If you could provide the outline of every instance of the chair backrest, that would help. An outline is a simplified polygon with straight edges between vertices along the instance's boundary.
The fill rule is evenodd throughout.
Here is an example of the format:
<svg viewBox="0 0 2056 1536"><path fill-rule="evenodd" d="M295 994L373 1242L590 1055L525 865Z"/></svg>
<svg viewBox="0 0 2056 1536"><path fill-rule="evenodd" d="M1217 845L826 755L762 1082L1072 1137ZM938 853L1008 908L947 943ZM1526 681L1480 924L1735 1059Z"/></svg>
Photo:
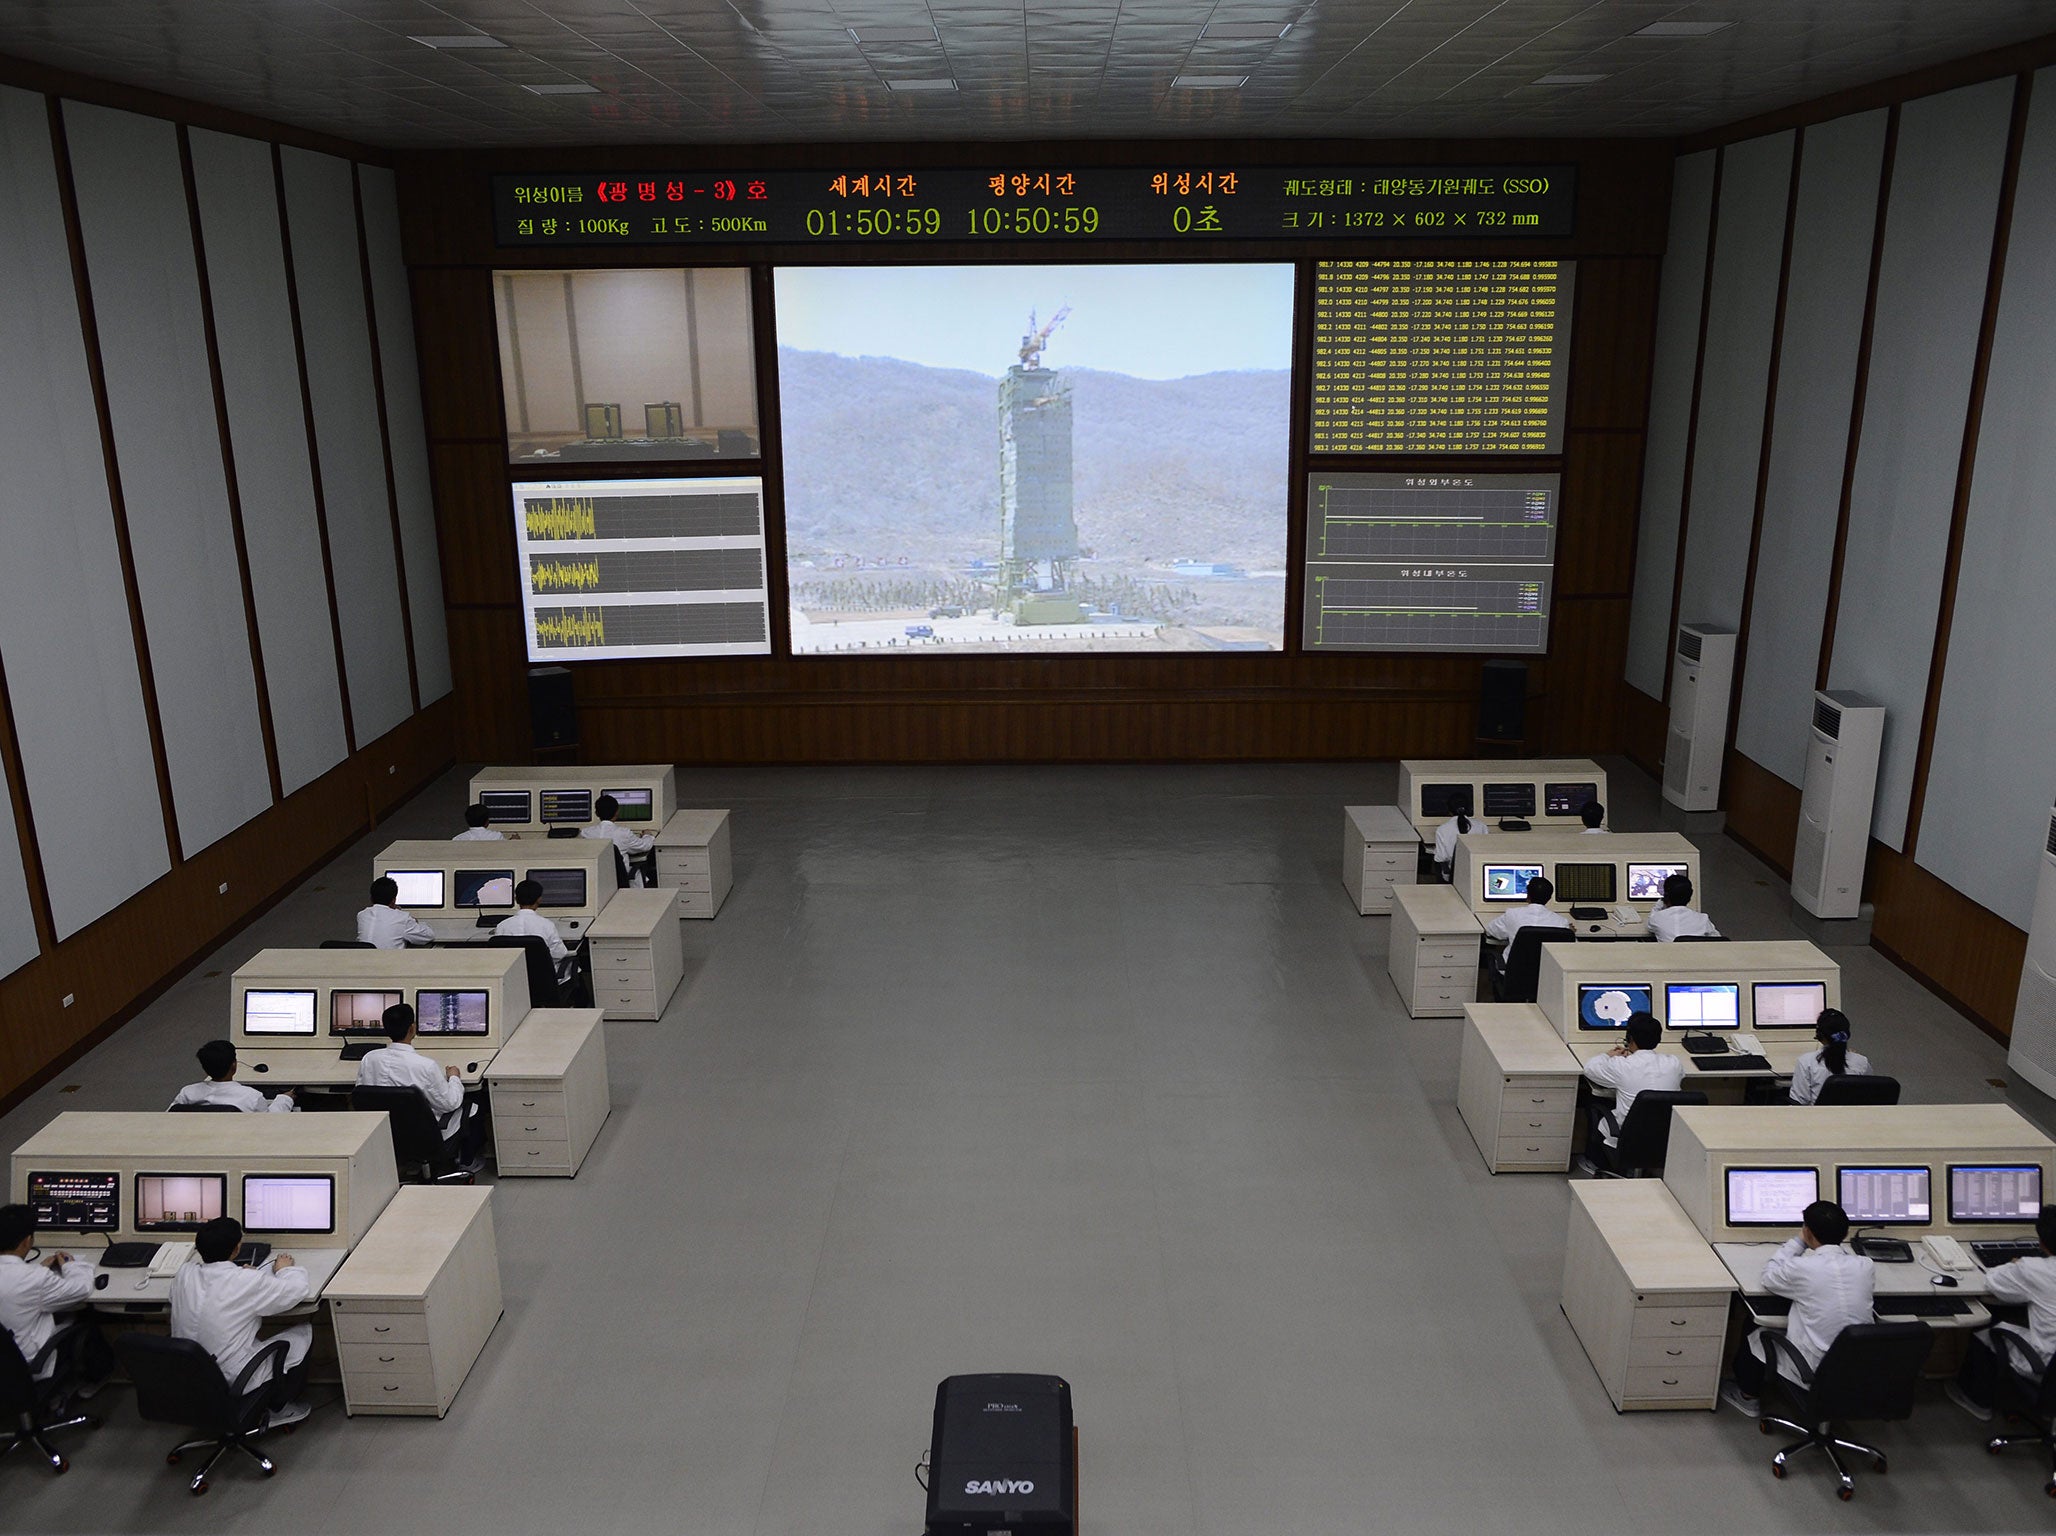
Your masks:
<svg viewBox="0 0 2056 1536"><path fill-rule="evenodd" d="M1916 1322L1849 1325L1839 1333L1818 1365L1807 1393L1810 1416L1817 1420L1901 1420L1910 1416L1920 1373L1934 1344L1934 1332L1926 1323Z"/></svg>
<svg viewBox="0 0 2056 1536"><path fill-rule="evenodd" d="M614 864L617 875L617 883L620 888L629 888L632 883L632 875L627 861L618 846L613 847Z"/></svg>
<svg viewBox="0 0 2056 1536"><path fill-rule="evenodd" d="M1536 1002L1539 985L1540 946L1545 943L1572 941L1577 936L1572 928L1535 924L1518 929L1509 944L1502 976L1494 994L1503 1002Z"/></svg>
<svg viewBox="0 0 2056 1536"><path fill-rule="evenodd" d="M1717 934L1697 934L1693 935L1678 935L1673 942L1682 943L1721 942L1729 942L1728 936Z"/></svg>
<svg viewBox="0 0 2056 1536"><path fill-rule="evenodd" d="M387 1113L393 1137L396 1161L403 1166L435 1160L444 1154L444 1138L432 1107L420 1089L411 1087L383 1087L357 1086L351 1092L351 1108L356 1111Z"/></svg>
<svg viewBox="0 0 2056 1536"><path fill-rule="evenodd" d="M204 1103L175 1103L169 1107L171 1112L182 1112L186 1113L201 1112L224 1113L243 1113L235 1105Z"/></svg>
<svg viewBox="0 0 2056 1536"><path fill-rule="evenodd" d="M322 940L319 947L323 949L353 949L368 950L377 947L368 941L333 939Z"/></svg>
<svg viewBox="0 0 2056 1536"><path fill-rule="evenodd" d="M11 1421L20 1415L33 1411L36 1396L35 1385L26 1360L21 1354L10 1331L0 1326L0 1416Z"/></svg>
<svg viewBox="0 0 2056 1536"><path fill-rule="evenodd" d="M520 947L525 953L530 1007L555 1007L563 1006L555 963L550 954L547 939L534 935L495 935L488 940L488 947Z"/></svg>
<svg viewBox="0 0 2056 1536"><path fill-rule="evenodd" d="M135 1387L138 1410L143 1419L195 1428L213 1434L230 1434L246 1429L248 1414L231 1393L230 1386L212 1355L198 1341L132 1332L118 1335L113 1344L116 1355Z"/></svg>
<svg viewBox="0 0 2056 1536"><path fill-rule="evenodd" d="M1665 1163L1673 1110L1680 1105L1704 1105L1709 1101L1703 1092L1693 1091L1672 1092L1649 1090L1637 1093L1625 1122L1618 1130L1615 1161L1621 1168L1638 1170L1652 1174L1660 1173Z"/></svg>
<svg viewBox="0 0 2056 1536"><path fill-rule="evenodd" d="M1816 1102L1821 1105L1897 1105L1902 1085L1892 1076L1869 1074L1842 1074L1830 1077L1822 1087Z"/></svg>

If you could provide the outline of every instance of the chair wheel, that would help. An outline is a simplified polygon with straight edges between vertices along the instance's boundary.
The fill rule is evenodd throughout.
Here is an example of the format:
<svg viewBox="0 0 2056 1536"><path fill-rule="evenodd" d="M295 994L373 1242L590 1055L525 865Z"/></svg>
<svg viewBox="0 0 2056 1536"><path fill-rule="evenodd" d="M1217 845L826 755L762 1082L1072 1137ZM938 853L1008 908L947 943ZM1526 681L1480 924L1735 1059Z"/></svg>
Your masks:
<svg viewBox="0 0 2056 1536"><path fill-rule="evenodd" d="M70 1464L67 1458L59 1457L50 1465L54 1475L61 1475L69 1470Z"/></svg>
<svg viewBox="0 0 2056 1536"><path fill-rule="evenodd" d="M2051 1498L2056 1500L2056 1481L2052 1481L2045 1486L2045 1494Z"/></svg>
<svg viewBox="0 0 2056 1536"><path fill-rule="evenodd" d="M1854 1490L1852 1486L1843 1486L1838 1488L1837 1493L1838 1498L1845 1502L1852 1501Z"/></svg>
<svg viewBox="0 0 2056 1536"><path fill-rule="evenodd" d="M1774 1478L1781 1480L1785 1479L1787 1475L1787 1468L1782 1464L1777 1462L1773 1462L1772 1467L1772 1471Z"/></svg>
<svg viewBox="0 0 2056 1536"><path fill-rule="evenodd" d="M200 1480L195 1482L191 1488L191 1493L196 1497L205 1494L210 1486L208 1482L204 1480Z"/></svg>
<svg viewBox="0 0 2056 1536"><path fill-rule="evenodd" d="M1760 1418L1756 1422L1756 1426L1761 1435L1768 1436L1771 1432L1771 1426L1768 1420Z"/></svg>
<svg viewBox="0 0 2056 1536"><path fill-rule="evenodd" d="M181 1459L181 1452L175 1451L167 1454L166 1461L168 1465L177 1465Z"/></svg>
<svg viewBox="0 0 2056 1536"><path fill-rule="evenodd" d="M1989 1454L1995 1456L2002 1454L2004 1447L1998 1438L1987 1441L1986 1448ZM2052 1496L2056 1496L2056 1487L2052 1487Z"/></svg>
<svg viewBox="0 0 2056 1536"><path fill-rule="evenodd" d="M260 1468L261 1475L267 1478L275 1477L277 1469L275 1464L271 1466Z"/></svg>
<svg viewBox="0 0 2056 1536"><path fill-rule="evenodd" d="M1885 1474L1889 1470L1887 1458L1881 1454L1874 1458L1874 1469L1879 1474Z"/></svg>

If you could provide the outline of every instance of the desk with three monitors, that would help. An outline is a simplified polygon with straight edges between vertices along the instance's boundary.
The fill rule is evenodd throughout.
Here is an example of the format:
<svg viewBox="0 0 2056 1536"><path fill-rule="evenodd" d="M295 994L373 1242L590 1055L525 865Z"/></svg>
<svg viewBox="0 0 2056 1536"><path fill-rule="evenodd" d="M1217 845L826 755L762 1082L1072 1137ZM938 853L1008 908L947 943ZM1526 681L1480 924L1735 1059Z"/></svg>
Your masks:
<svg viewBox="0 0 2056 1536"><path fill-rule="evenodd" d="M1606 771L1590 759L1539 759L1409 760L1400 762L1397 804L1424 842L1431 842L1440 826L1467 804L1471 816L1494 826L1502 820L1529 821L1549 830L1578 827L1586 803L1607 800Z"/></svg>
<svg viewBox="0 0 2056 1536"><path fill-rule="evenodd" d="M395 904L428 924L440 939L482 942L492 924L515 911L516 886L532 880L543 889L538 908L570 940L578 939L619 888L611 841L578 838L555 840L404 840L388 845L372 859L372 876L392 878L398 888Z"/></svg>
<svg viewBox="0 0 2056 1536"><path fill-rule="evenodd" d="M596 804L602 797L610 797L618 804L615 821L634 830L653 832L664 826L677 809L674 768L669 765L594 765L571 767L536 766L482 768L470 781L471 800L486 806L490 825L520 837L589 826L596 820Z"/></svg>

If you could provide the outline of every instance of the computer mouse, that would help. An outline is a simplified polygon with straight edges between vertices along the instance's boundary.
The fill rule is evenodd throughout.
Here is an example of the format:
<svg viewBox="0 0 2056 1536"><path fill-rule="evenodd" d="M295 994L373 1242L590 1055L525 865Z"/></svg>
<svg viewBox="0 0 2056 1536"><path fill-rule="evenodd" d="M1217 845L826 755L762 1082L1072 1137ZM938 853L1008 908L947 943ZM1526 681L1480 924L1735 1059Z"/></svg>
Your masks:
<svg viewBox="0 0 2056 1536"><path fill-rule="evenodd" d="M95 1275L93 1284L95 1290L104 1290L109 1286L110 1277L107 1273L102 1272Z"/></svg>
<svg viewBox="0 0 2056 1536"><path fill-rule="evenodd" d="M1959 1288L1960 1282L1955 1276L1946 1274L1938 1274L1931 1277L1931 1285L1943 1288Z"/></svg>
<svg viewBox="0 0 2056 1536"><path fill-rule="evenodd" d="M268 1064L259 1062L260 1063L254 1063L252 1068L255 1072L262 1073L267 1073L269 1069Z"/></svg>
<svg viewBox="0 0 2056 1536"><path fill-rule="evenodd" d="M468 1073L475 1074L479 1071L479 1063L475 1061L467 1063L466 1069Z"/></svg>

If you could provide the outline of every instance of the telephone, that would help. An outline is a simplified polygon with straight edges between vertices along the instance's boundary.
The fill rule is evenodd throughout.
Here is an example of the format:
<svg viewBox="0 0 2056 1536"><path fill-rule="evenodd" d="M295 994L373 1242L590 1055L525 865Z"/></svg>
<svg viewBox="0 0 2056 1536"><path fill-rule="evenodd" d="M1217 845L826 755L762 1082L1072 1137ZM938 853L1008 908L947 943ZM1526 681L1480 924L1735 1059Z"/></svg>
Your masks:
<svg viewBox="0 0 2056 1536"><path fill-rule="evenodd" d="M1968 1253L1955 1238L1941 1235L1931 1235L1921 1239L1922 1246L1933 1261L1945 1270L1967 1272L1974 1270L1976 1266Z"/></svg>
<svg viewBox="0 0 2056 1536"><path fill-rule="evenodd" d="M195 1254L195 1244L188 1242L167 1242L160 1247L149 1268L149 1276L154 1279L168 1279L174 1277L182 1266Z"/></svg>

